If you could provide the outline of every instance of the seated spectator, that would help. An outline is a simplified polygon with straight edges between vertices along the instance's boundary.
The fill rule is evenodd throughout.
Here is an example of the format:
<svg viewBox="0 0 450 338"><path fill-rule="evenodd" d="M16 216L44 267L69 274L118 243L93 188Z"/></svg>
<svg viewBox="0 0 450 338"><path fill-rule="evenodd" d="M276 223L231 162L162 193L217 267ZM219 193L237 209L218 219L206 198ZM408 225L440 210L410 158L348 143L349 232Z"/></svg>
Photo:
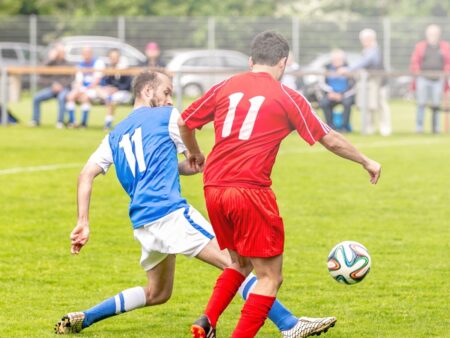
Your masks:
<svg viewBox="0 0 450 338"><path fill-rule="evenodd" d="M167 65L160 58L161 53L159 45L155 42L149 42L146 47L145 52L147 59L145 66L150 67L158 67L163 68Z"/></svg>
<svg viewBox="0 0 450 338"><path fill-rule="evenodd" d="M131 99L132 99L131 88L132 77L127 75L114 74L103 76L102 85L98 90L99 98L107 105L107 110L104 129L107 130L112 128L112 124L114 117L114 113L116 105L130 103ZM117 69L125 69L128 65L121 57L120 49L111 49L108 54L109 61L108 68Z"/></svg>
<svg viewBox="0 0 450 338"><path fill-rule="evenodd" d="M103 61L94 57L93 54L92 48L86 46L82 51L83 61L78 66L79 70L76 74L75 81L73 85L72 90L67 96L66 102L67 100L66 108L69 114L69 122L68 126L71 127L76 126L75 121L75 107L76 102L81 103L82 117L79 127L87 127L88 121L88 117L91 106L91 101L96 99L98 97L97 90L103 75L101 71L105 68ZM82 69L96 69L92 72L83 72Z"/></svg>
<svg viewBox="0 0 450 338"><path fill-rule="evenodd" d="M441 40L441 30L439 26L435 25L429 25L426 30L426 39L417 43L411 58L410 68L412 72L417 74L423 71L432 71L439 72L450 71L450 45L448 42ZM419 75L415 81L417 108L416 133L423 133L424 129L424 118L426 105L430 104L432 112L432 133L439 133L439 109L442 99L444 87L444 81L442 77L438 76L429 76Z"/></svg>
<svg viewBox="0 0 450 338"><path fill-rule="evenodd" d="M33 99L33 115L29 125L34 126L40 126L41 109L40 107L42 102L55 98L58 100L58 113L56 127L62 129L64 121L65 103L66 97L70 90L70 86L72 81L72 76L68 75L46 75L39 78L39 84L44 88L37 93L36 94ZM48 57L48 61L44 64L47 66L66 66L70 65L66 62L64 46L60 44L49 50Z"/></svg>
<svg viewBox="0 0 450 338"><path fill-rule="evenodd" d="M340 104L343 106L343 114L342 125L339 129L345 132L350 132L350 118L351 108L354 103L355 94L354 81L353 79L336 73L336 74L330 74L325 76L320 85L322 93L322 97L318 103L324 112L327 124L334 129L337 127L334 122L333 115L333 111L334 107ZM327 64L325 67L326 72L333 73L337 72L341 68L347 66L345 53L341 50L336 49L331 52L331 63Z"/></svg>

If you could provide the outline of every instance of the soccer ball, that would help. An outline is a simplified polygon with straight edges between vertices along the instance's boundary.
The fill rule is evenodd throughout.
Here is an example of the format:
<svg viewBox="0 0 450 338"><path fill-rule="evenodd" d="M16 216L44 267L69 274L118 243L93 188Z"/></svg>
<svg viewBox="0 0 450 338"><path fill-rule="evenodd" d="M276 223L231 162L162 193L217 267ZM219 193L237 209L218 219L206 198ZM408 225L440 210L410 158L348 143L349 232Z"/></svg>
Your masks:
<svg viewBox="0 0 450 338"><path fill-rule="evenodd" d="M367 249L360 243L352 241L345 241L336 245L331 251L328 256L328 269L332 277L338 282L346 284L355 284L363 280L370 270L371 264L371 259Z"/></svg>

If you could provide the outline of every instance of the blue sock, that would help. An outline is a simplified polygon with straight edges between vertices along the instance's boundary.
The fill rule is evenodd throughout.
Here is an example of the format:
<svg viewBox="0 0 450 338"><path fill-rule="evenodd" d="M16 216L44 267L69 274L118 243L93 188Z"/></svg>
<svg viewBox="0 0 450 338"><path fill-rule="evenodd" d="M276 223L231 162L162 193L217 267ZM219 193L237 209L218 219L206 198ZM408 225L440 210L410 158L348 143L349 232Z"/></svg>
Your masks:
<svg viewBox="0 0 450 338"><path fill-rule="evenodd" d="M141 287L136 287L134 288L128 289L121 292L117 295L108 299L97 305L85 311L84 310L85 317L82 324L82 328L85 328L101 320L129 311L145 306L146 302L145 290Z"/></svg>
<svg viewBox="0 0 450 338"><path fill-rule="evenodd" d="M270 311L268 316L271 321L275 324L280 331L288 330L294 327L298 323L298 318L293 315L285 306L276 299ZM257 278L251 273L242 284L239 290L239 294L246 300L252 288L255 284L257 282Z"/></svg>
<svg viewBox="0 0 450 338"><path fill-rule="evenodd" d="M89 114L89 110L83 110L82 113L82 118L81 125L83 126L87 126L88 118Z"/></svg>
<svg viewBox="0 0 450 338"><path fill-rule="evenodd" d="M75 110L69 110L68 112L69 118L68 123L70 124L74 124L75 122Z"/></svg>

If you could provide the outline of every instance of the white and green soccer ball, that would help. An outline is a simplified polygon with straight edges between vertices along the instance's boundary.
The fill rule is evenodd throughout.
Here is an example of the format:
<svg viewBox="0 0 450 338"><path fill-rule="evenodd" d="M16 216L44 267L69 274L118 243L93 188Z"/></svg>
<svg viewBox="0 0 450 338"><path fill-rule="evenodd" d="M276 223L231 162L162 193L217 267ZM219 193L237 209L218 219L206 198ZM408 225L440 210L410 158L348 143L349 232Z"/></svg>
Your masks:
<svg viewBox="0 0 450 338"><path fill-rule="evenodd" d="M335 246L330 252L328 256L328 269L332 277L338 282L346 284L355 284L363 280L370 270L371 266L371 258L366 248L360 243L353 241L343 241Z"/></svg>

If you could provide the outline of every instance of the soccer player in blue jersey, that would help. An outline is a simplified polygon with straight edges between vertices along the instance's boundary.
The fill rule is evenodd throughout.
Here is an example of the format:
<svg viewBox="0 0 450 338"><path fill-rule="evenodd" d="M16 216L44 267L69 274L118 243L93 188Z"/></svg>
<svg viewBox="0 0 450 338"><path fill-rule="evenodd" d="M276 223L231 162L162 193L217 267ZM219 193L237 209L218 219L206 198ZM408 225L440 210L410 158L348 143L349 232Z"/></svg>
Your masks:
<svg viewBox="0 0 450 338"><path fill-rule="evenodd" d="M94 180L99 174L106 173L111 165L115 165L118 179L130 198L129 213L133 226L135 239L139 241L142 247L141 265L147 273L148 284L145 288L139 286L127 289L95 306L85 311L68 313L56 324L55 331L59 334L77 333L99 321L137 308L165 303L171 296L174 278L176 254L181 254L199 259L221 269L225 268L230 262L229 254L220 250L211 226L180 194L179 174L190 175L197 173L197 169L192 169L187 161L178 162L177 153L186 153L186 149L181 140L177 124L179 113L172 105L172 80L164 73L146 71L136 77L133 86L135 101L133 112L106 136L99 147L91 156L80 174L78 182L78 222L71 234L71 253L78 254L89 238L89 209L91 193ZM268 317L277 325L283 337L306 337L314 333L321 320L305 317L297 318L280 303L276 301ZM245 298L257 281L252 274L241 285L240 294ZM215 332L210 332L206 337L215 337Z"/></svg>

